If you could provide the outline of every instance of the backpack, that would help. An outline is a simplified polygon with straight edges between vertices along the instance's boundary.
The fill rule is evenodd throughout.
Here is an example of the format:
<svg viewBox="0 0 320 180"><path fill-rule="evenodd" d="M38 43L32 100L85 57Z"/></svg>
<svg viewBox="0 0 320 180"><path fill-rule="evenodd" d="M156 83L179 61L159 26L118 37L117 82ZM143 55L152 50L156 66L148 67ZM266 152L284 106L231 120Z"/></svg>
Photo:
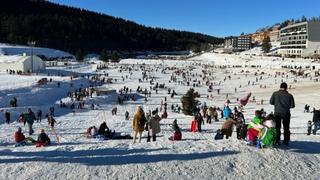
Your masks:
<svg viewBox="0 0 320 180"><path fill-rule="evenodd" d="M144 114L143 114L140 119L139 121L139 125L140 127L144 127L145 123L146 125L147 120Z"/></svg>

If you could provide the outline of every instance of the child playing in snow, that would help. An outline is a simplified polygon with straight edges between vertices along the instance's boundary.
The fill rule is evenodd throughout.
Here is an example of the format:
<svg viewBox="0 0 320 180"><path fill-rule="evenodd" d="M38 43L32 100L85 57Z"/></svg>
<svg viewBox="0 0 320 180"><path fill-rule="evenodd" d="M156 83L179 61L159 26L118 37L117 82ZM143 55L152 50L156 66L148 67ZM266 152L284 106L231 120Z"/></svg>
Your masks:
<svg viewBox="0 0 320 180"><path fill-rule="evenodd" d="M310 135L311 134L312 126L312 124L313 126L312 121L309 120L307 126L307 133L308 131L307 135Z"/></svg>
<svg viewBox="0 0 320 180"><path fill-rule="evenodd" d="M251 122L249 124L247 130L248 128L247 135L247 142L249 145L253 145L256 144L257 139L259 134L260 128L260 126L262 122L261 112L260 110L256 110L255 112L255 116Z"/></svg>

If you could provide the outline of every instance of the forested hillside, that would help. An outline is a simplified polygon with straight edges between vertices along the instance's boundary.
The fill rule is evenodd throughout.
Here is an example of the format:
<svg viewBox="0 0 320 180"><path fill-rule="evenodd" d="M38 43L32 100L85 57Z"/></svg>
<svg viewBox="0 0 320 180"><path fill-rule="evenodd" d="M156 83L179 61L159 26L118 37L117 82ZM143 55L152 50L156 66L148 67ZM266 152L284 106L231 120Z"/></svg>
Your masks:
<svg viewBox="0 0 320 180"><path fill-rule="evenodd" d="M133 51L172 51L187 50L205 48L210 44L222 43L223 39L197 33L146 27L133 22L118 18L81 9L56 4L40 0L11 0L7 1L0 1L0 42L19 44L26 45L29 40L36 41L36 46L55 48L74 53L79 50L86 53L100 53L102 49L124 51L122 50Z"/></svg>

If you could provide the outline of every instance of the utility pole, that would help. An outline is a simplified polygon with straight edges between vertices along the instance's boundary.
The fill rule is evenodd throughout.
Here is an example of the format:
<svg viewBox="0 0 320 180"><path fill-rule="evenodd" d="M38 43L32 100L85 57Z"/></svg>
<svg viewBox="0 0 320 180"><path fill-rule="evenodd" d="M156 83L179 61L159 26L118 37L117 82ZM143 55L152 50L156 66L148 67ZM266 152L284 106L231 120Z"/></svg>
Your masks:
<svg viewBox="0 0 320 180"><path fill-rule="evenodd" d="M30 46L31 50L31 73L33 73L33 47L35 46L36 42L37 41L28 41L28 45Z"/></svg>

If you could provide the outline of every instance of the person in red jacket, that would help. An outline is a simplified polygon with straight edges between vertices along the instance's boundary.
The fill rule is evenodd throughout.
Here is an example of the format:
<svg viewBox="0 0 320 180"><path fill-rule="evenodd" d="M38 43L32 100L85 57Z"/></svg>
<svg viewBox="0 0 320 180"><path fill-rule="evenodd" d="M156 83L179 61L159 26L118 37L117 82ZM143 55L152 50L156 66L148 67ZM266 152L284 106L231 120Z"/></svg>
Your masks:
<svg viewBox="0 0 320 180"><path fill-rule="evenodd" d="M29 137L26 138L22 132L22 130L20 126L16 132L15 131L14 137L16 144L16 146L21 146L30 144L34 144L36 142L33 138Z"/></svg>
<svg viewBox="0 0 320 180"><path fill-rule="evenodd" d="M20 126L17 131L16 131L14 136L16 144L17 143L19 143L25 140L25 137L23 133L22 134L22 130Z"/></svg>

